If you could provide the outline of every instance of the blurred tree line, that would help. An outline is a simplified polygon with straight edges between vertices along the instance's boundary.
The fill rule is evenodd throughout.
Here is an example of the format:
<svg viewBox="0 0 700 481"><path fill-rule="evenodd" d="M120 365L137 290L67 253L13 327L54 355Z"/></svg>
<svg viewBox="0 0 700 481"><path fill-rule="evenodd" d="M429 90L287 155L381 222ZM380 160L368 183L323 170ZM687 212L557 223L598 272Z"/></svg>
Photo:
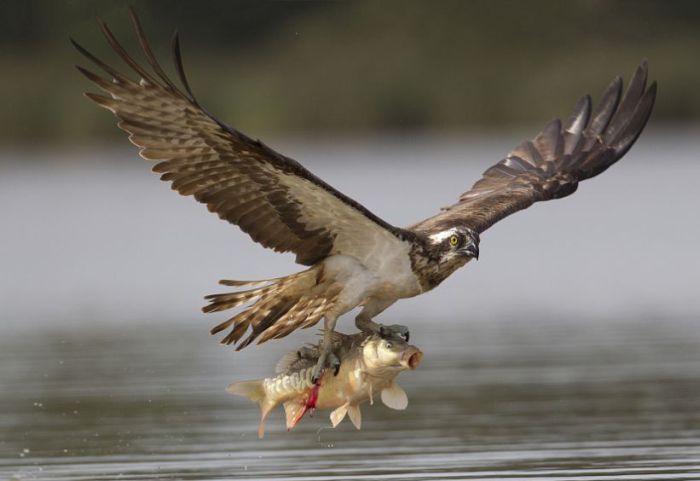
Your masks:
<svg viewBox="0 0 700 481"><path fill-rule="evenodd" d="M113 65L121 65L102 38L94 17L103 17L128 48L136 48L126 8L131 3L140 15L153 48L164 64L170 65L170 34L176 29L180 30L185 64L192 86L202 103L225 120L255 137L266 131L339 133L394 130L487 128L532 123L539 125L554 116L565 116L583 93L599 94L617 73L628 79L641 58L649 58L652 76L661 84L655 121L694 122L700 117L700 63L700 2L689 0L532 0L479 0L253 1L91 0L4 0L0 5L0 102L0 139L3 143L100 141L118 135L111 116L81 97L81 91L93 89L73 68L73 64L89 65L69 46L69 35Z"/></svg>

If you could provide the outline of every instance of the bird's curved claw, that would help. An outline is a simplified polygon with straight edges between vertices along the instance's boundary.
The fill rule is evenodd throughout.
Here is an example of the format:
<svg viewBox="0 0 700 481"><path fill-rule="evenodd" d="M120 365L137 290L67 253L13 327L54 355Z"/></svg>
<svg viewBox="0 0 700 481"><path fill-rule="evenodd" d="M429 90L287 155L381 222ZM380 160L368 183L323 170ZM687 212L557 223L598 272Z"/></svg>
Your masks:
<svg viewBox="0 0 700 481"><path fill-rule="evenodd" d="M340 360L334 353L329 351L330 352L322 353L313 369L311 379L314 384L318 383L325 369L328 368L332 369L334 376L338 374L340 366Z"/></svg>
<svg viewBox="0 0 700 481"><path fill-rule="evenodd" d="M380 325L379 330L379 334L381 338L388 339L398 339L407 342L409 341L410 335L409 329L405 326L401 325L389 325L391 326Z"/></svg>

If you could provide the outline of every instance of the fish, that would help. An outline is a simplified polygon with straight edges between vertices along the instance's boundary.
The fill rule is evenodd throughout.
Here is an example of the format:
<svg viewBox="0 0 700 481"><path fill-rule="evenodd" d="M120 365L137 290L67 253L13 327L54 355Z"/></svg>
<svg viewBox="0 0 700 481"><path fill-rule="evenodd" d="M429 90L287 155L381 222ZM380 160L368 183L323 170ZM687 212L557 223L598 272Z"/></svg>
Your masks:
<svg viewBox="0 0 700 481"><path fill-rule="evenodd" d="M373 405L374 394L379 392L383 404L392 409L403 410L408 406L408 395L396 382L397 376L403 371L417 369L424 355L420 349L401 340L384 338L372 333L360 333L351 335L333 332L333 352L341 362L337 372L326 369L315 384L312 380L313 369L320 354L320 345L306 346L283 356L277 364L275 377L233 383L226 389L229 393L242 396L260 404L261 418L258 430L258 437L263 439L267 417L275 407L282 403L285 413L287 431L293 429L308 411L332 409L329 420L334 428L347 416L357 429L361 429L361 413L359 405L367 400Z"/></svg>

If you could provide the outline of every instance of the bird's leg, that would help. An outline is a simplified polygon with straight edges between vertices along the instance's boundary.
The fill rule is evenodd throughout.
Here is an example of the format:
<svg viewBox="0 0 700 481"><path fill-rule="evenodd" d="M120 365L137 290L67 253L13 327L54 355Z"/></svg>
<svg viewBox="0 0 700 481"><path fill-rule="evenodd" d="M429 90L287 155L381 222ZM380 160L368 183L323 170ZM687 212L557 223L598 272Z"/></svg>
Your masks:
<svg viewBox="0 0 700 481"><path fill-rule="evenodd" d="M318 382L324 369L328 367L332 368L334 371L334 375L337 375L340 365L340 361L333 351L332 338L333 340L332 334L336 323L337 317L326 317L324 320L324 328L323 339L320 345L318 360L313 370L312 376L312 380L315 384Z"/></svg>
<svg viewBox="0 0 700 481"><path fill-rule="evenodd" d="M409 329L405 326L401 325L391 325L387 326L377 323L371 319L370 315L363 310L355 319L356 327L363 332L374 333L385 339L399 339L408 342L410 335Z"/></svg>

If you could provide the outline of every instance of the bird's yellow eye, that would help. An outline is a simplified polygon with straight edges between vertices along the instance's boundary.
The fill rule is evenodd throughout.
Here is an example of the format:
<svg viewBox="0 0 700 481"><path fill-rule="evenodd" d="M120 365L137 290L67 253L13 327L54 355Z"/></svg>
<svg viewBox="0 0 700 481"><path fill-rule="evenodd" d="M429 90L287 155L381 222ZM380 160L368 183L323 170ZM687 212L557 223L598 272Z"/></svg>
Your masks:
<svg viewBox="0 0 700 481"><path fill-rule="evenodd" d="M451 246L455 246L456 247L459 243L459 239L457 235L452 235L449 241Z"/></svg>

